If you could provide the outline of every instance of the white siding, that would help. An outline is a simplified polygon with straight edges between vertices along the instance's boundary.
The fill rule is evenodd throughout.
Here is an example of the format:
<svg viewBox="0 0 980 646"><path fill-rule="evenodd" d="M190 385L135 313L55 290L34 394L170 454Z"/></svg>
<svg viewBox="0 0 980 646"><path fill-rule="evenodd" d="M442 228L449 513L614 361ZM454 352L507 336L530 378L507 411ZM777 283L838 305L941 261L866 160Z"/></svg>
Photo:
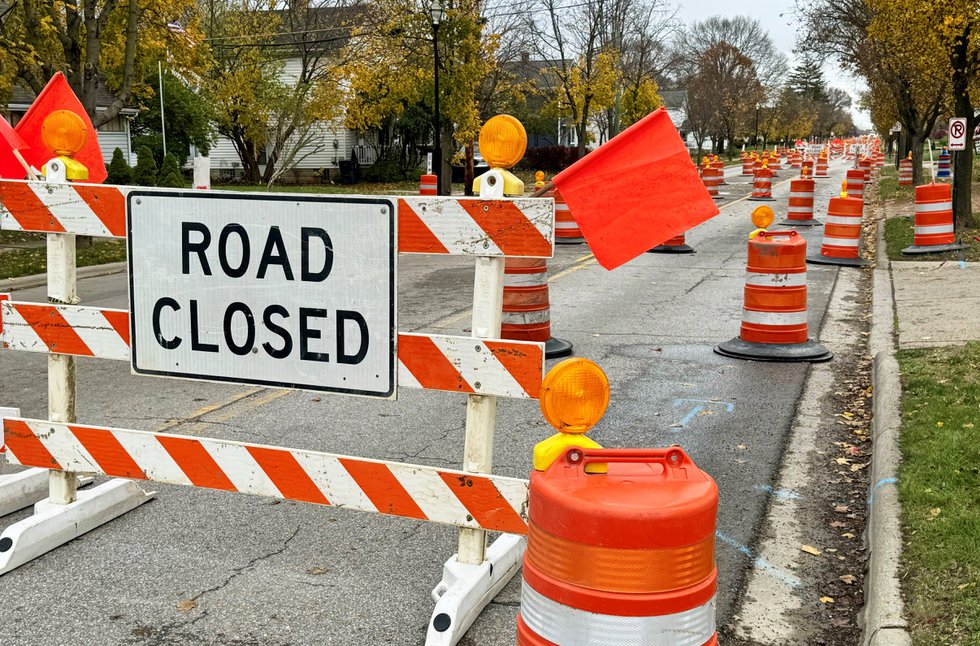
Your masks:
<svg viewBox="0 0 980 646"><path fill-rule="evenodd" d="M128 132L105 132L99 131L98 134L99 145L103 155L106 165L110 163L115 148L120 148L127 160L130 158L131 144Z"/></svg>

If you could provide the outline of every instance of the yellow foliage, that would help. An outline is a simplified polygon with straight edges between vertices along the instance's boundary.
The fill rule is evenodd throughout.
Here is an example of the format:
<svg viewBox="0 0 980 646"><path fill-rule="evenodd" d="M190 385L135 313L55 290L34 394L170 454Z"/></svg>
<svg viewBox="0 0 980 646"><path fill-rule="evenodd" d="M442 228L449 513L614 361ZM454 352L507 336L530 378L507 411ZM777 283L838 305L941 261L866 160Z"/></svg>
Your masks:
<svg viewBox="0 0 980 646"><path fill-rule="evenodd" d="M626 127L638 121L664 104L658 92L659 88L656 82L651 79L643 79L636 88L632 88L624 94L622 102L622 126Z"/></svg>

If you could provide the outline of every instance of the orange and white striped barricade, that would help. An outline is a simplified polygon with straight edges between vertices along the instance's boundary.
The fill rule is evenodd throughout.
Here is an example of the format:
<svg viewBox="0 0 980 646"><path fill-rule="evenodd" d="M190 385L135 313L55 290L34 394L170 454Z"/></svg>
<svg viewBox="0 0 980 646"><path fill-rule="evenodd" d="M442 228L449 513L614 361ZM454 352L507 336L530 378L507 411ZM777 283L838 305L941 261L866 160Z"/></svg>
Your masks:
<svg viewBox="0 0 980 646"><path fill-rule="evenodd" d="M795 231L763 231L749 240L743 312L740 335L713 348L716 353L733 358L782 362L818 362L830 360L833 356L825 347L809 338L808 333L806 270L806 240Z"/></svg>
<svg viewBox="0 0 980 646"><path fill-rule="evenodd" d="M756 170L753 185L753 190L748 199L752 201L773 201L772 192L772 179L773 173L764 164L761 168Z"/></svg>
<svg viewBox="0 0 980 646"><path fill-rule="evenodd" d="M550 190L543 196L548 197L553 197L555 201L555 243L564 245L581 244L586 242L580 229L573 217L564 199L558 190Z"/></svg>
<svg viewBox="0 0 980 646"><path fill-rule="evenodd" d="M787 218L778 224L788 226L815 226L821 223L813 217L814 211L815 181L807 176L791 180Z"/></svg>
<svg viewBox="0 0 980 646"><path fill-rule="evenodd" d="M849 197L832 197L829 203L825 222L820 253L807 256L806 261L813 264L852 266L862 267L867 265L867 261L860 257L860 244L863 209L863 200Z"/></svg>
<svg viewBox="0 0 980 646"><path fill-rule="evenodd" d="M571 354L573 347L572 343L552 336L551 330L549 285L546 258L508 258L505 262L501 333L503 339L540 342L545 344L545 354L548 359L563 357Z"/></svg>
<svg viewBox="0 0 980 646"><path fill-rule="evenodd" d="M719 192L719 186L722 181L724 171L713 166L705 166L701 168L701 175L702 181L710 196L715 200L719 200L723 199Z"/></svg>
<svg viewBox="0 0 980 646"><path fill-rule="evenodd" d="M742 159L742 169L741 176L754 176L756 160L752 156L747 156Z"/></svg>
<svg viewBox="0 0 980 646"><path fill-rule="evenodd" d="M845 177L847 197L863 200L864 196L864 190L866 182L864 171L860 169L847 169Z"/></svg>
<svg viewBox="0 0 980 646"><path fill-rule="evenodd" d="M685 234L682 233L649 250L647 253L685 254L696 253L696 250L689 246L686 242Z"/></svg>
<svg viewBox="0 0 980 646"><path fill-rule="evenodd" d="M911 158L906 158L899 161L898 180L898 184L901 186L914 186L913 175L913 164Z"/></svg>
<svg viewBox="0 0 980 646"><path fill-rule="evenodd" d="M628 646L666 645L717 646L715 618L717 571L714 560L714 542L719 492L713 479L698 468L681 448L617 450L570 447L545 470L532 472L530 485L528 546L524 559L521 605L517 621L517 646L547 646L581 644Z"/></svg>
<svg viewBox="0 0 980 646"><path fill-rule="evenodd" d="M957 242L955 235L951 185L934 183L915 187L914 244L902 250L903 255L913 255L954 251L963 249L964 245Z"/></svg>
<svg viewBox="0 0 980 646"><path fill-rule="evenodd" d="M322 504L332 504L459 526L459 552L446 562L426 642L432 646L456 643L481 610L518 570L522 556L526 481L490 476L495 398L538 398L545 364L544 344L500 339L505 257L546 258L553 256L554 210L553 201L535 198L503 199L503 175L492 170L479 198L370 196L371 210L397 223L386 243L390 253L475 256L472 337L397 333L397 357L392 348L391 386L440 390L468 395L464 472L283 448L81 425L66 414L46 421L4 416L6 455L11 462L45 469L53 481L61 478L63 494L53 485L48 499L37 504L33 515L10 525L0 535L0 575L151 499L135 482L146 480L236 491ZM49 262L50 303L0 302L0 346L8 350L47 353L50 361L67 362L79 355L136 362L138 343L174 344L173 327L168 334L152 335L128 311L78 306L73 281L52 274L60 267L66 277L74 278L73 255L54 268ZM133 249L139 230L129 233L126 210L152 199L237 201L223 208L238 223L245 216L241 193L212 191L191 194L177 190L70 183L0 180L0 225L2 229L49 233L49 240L73 240L76 235L127 239ZM110 475L113 479L90 490L73 492L76 472ZM324 211L344 197L279 195L274 198L323 203L311 206ZM172 272L149 258L136 265L131 254L130 279L139 282L133 267L156 267L154 275ZM258 351L263 338L238 338L234 347L249 357L248 344ZM169 305L161 310L174 325L188 323ZM228 382L259 383L263 375L226 378ZM486 531L507 531L487 548ZM282 336L271 340L264 352L279 351ZM278 211L263 206L250 212L256 217ZM291 289L265 286L265 293L283 294ZM206 339L220 343L218 324ZM189 212L175 203L165 214ZM268 274L286 275L280 262ZM73 400L74 389L64 389L63 399ZM391 336L398 331L392 318Z"/></svg>
<svg viewBox="0 0 980 646"><path fill-rule="evenodd" d="M438 194L438 177L434 174L422 174L420 177L420 187L419 196L434 196Z"/></svg>
<svg viewBox="0 0 980 646"><path fill-rule="evenodd" d="M828 158L822 154L816 158L814 178L825 178L829 177L828 169L829 170Z"/></svg>

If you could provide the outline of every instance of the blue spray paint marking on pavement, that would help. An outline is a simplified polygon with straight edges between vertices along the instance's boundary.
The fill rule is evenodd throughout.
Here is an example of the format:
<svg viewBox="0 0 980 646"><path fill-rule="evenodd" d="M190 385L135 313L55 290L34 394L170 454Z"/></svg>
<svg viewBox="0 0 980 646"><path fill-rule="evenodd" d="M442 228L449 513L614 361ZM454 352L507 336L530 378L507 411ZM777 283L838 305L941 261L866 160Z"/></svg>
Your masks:
<svg viewBox="0 0 980 646"><path fill-rule="evenodd" d="M673 408L680 408L682 404L686 402L696 404L675 426L684 429L698 416L709 408L720 406L724 407L725 411L730 414L734 412L735 407L734 403L717 401L697 399L680 398L675 400L671 403Z"/></svg>
<svg viewBox="0 0 980 646"><path fill-rule="evenodd" d="M765 492L777 498L791 500L798 500L802 498L800 494L794 491L786 489L775 489L769 485L756 485L754 489Z"/></svg>
<svg viewBox="0 0 980 646"><path fill-rule="evenodd" d="M802 586L802 581L794 575L784 570L773 565L760 556L756 556L747 546L743 545L731 537L719 531L716 531L716 537L723 542L734 548L746 557L752 560L754 567L763 571L793 588L797 588Z"/></svg>
<svg viewBox="0 0 980 646"><path fill-rule="evenodd" d="M875 496L879 488L887 484L897 484L898 480L896 477L890 477L881 479L873 486L867 502L869 508L873 505Z"/></svg>

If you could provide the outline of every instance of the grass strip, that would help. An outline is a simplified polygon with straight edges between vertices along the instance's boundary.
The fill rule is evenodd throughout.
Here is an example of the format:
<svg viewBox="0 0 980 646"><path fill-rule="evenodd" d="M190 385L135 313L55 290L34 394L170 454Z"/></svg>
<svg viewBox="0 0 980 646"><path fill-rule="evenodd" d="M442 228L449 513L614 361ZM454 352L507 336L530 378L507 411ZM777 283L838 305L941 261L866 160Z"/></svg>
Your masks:
<svg viewBox="0 0 980 646"><path fill-rule="evenodd" d="M904 546L901 565L902 581L915 645L980 644L980 440L980 342L971 342L964 346L906 350L898 353L903 388L901 449L903 457L899 478Z"/></svg>
<svg viewBox="0 0 980 646"><path fill-rule="evenodd" d="M0 253L0 279L42 274L46 272L46 247L11 250ZM126 261L126 246L124 241L118 240L95 240L91 246L78 245L76 253L77 257L77 267L84 267L117 262Z"/></svg>

